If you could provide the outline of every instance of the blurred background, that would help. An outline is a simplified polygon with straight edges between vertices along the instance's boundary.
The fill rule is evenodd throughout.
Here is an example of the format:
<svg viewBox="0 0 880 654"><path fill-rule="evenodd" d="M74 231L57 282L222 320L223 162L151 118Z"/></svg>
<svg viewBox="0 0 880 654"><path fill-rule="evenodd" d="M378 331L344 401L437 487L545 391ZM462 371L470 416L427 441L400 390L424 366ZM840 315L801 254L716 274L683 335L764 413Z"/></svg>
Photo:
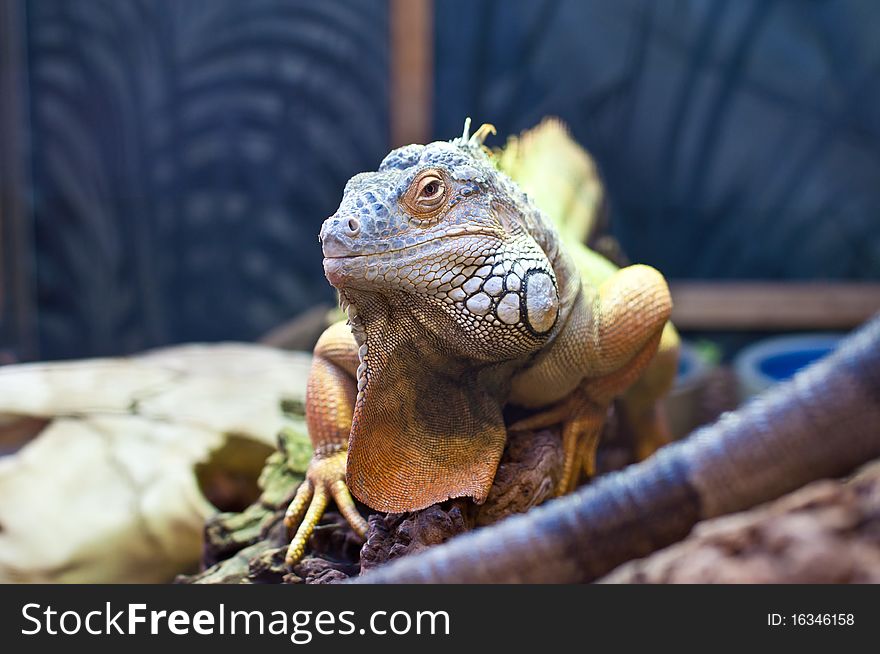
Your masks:
<svg viewBox="0 0 880 654"><path fill-rule="evenodd" d="M224 535L225 554L259 543L266 513L285 508L311 457L303 410L311 346L333 315L334 292L323 276L317 233L352 174L374 169L393 146L457 137L466 116L498 127L491 148L555 115L594 159L606 190L588 242L621 263L642 262L658 267L671 282L675 323L685 337L676 385L664 403L673 436L680 438L835 348L840 338L880 308L880 3L873 0L156 0L0 0L0 581L164 581L211 564L203 533ZM620 468L634 456L612 423L599 458L599 471ZM599 187L591 174L578 191Z"/></svg>
<svg viewBox="0 0 880 654"><path fill-rule="evenodd" d="M609 228L630 260L653 264L674 281L761 280L762 286L734 283L726 296L714 284L680 285L679 326L699 336L711 329L727 355L762 331L849 328L878 307L876 287L866 282L880 279L880 42L875 35L880 6L872 0L616 0L583 2L578 0L252 0L0 0L0 257L0 348L4 362L117 355L187 341L256 340L318 304L332 305L333 291L323 278L317 230L337 206L346 179L360 171L374 169L391 146L459 135L464 117L497 125L495 144L551 115L560 116L597 161L608 188ZM762 282L831 280L862 283L779 288Z"/></svg>

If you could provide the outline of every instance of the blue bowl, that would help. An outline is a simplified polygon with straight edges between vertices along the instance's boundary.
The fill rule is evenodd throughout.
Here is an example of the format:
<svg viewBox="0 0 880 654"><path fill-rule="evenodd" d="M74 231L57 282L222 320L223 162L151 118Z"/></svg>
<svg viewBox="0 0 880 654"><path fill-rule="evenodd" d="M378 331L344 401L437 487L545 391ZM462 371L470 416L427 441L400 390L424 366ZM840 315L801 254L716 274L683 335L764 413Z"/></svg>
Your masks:
<svg viewBox="0 0 880 654"><path fill-rule="evenodd" d="M738 377L742 397L746 398L761 392L776 383L790 379L799 371L834 351L843 337L836 334L807 334L768 339L757 343L742 350L733 363Z"/></svg>
<svg viewBox="0 0 880 654"><path fill-rule="evenodd" d="M759 368L762 373L776 381L783 381L792 377L795 373L832 352L835 348L831 343L820 346L797 349L769 356L759 362Z"/></svg>

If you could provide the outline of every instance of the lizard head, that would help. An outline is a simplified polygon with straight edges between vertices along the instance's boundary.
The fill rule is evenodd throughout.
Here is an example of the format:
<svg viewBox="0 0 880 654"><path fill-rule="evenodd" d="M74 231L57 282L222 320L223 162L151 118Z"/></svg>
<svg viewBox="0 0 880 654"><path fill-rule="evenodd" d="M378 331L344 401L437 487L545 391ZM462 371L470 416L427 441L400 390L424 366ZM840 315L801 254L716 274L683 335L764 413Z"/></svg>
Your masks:
<svg viewBox="0 0 880 654"><path fill-rule="evenodd" d="M468 122L461 139L402 147L389 153L376 171L357 175L347 183L339 209L324 222L320 233L326 277L338 291L359 347L358 391L349 446L347 481L354 495L373 508L395 512L415 510L454 496L470 496L481 503L488 493L506 438L501 409L512 368L539 350L558 325L559 301L553 265L557 239L537 209L508 177L497 170L482 144L492 126L484 126L470 137Z"/></svg>
<svg viewBox="0 0 880 654"><path fill-rule="evenodd" d="M406 311L428 333L446 342L446 348L461 356L485 361L506 360L530 353L542 346L557 320L558 300L553 269L544 248L529 227L536 210L511 180L497 170L481 145L489 126L485 126L472 137L465 135L452 141L402 147L389 153L376 172L358 174L348 182L338 211L325 221L320 233L326 278L340 291L344 302L353 303L362 314L359 297L366 293L379 296L398 311Z"/></svg>

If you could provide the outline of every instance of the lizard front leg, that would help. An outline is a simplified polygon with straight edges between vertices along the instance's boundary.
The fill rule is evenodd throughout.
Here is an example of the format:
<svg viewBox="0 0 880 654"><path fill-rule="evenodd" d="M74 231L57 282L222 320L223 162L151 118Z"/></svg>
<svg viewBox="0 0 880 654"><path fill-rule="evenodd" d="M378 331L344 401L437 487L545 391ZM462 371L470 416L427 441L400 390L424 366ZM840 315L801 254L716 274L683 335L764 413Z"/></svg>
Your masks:
<svg viewBox="0 0 880 654"><path fill-rule="evenodd" d="M580 381L561 401L540 412L513 425L511 429L536 429L562 423L564 465L562 477L557 488L557 494L564 494L575 487L581 462L589 475L594 471L596 449L609 406L613 399L623 393L638 379L655 355L665 325L671 312L671 302L667 285L661 274L652 268L638 265L620 270L605 281L591 299L579 297L581 303L559 337L553 352L541 362L532 379L541 383L544 389L558 385L563 387L575 372Z"/></svg>
<svg viewBox="0 0 880 654"><path fill-rule="evenodd" d="M298 529L287 550L286 561L290 566L297 563L303 556L307 542L331 498L335 501L339 510L360 537L366 536L367 524L358 511L345 483L346 458L354 404L357 392L355 377L358 360L358 347L347 325L342 321L329 327L321 336L315 348L306 394L306 417L309 433L314 449L314 454L306 475L287 511L284 520L289 530Z"/></svg>
<svg viewBox="0 0 880 654"><path fill-rule="evenodd" d="M679 337L672 323L667 323L663 331L657 352L637 381L623 395L619 404L622 419L634 440L636 458L641 461L655 452L658 448L671 442L672 436L666 417L662 400L672 387L677 373L679 350Z"/></svg>
<svg viewBox="0 0 880 654"><path fill-rule="evenodd" d="M592 320L589 321L583 350L587 366L587 376L575 393L584 395L582 404L588 408L576 414L563 426L563 437L567 428L577 434L568 438L573 442L564 450L567 473L558 490L566 493L576 487L578 459L589 477L595 473L595 459L599 438L610 403L637 382L655 357L671 312L672 304L667 284L661 274L652 268L639 265L622 269L604 282L592 304Z"/></svg>
<svg viewBox="0 0 880 654"><path fill-rule="evenodd" d="M510 428L519 430L544 428L553 424L562 424L563 469L556 491L556 495L562 495L576 489L580 468L591 478L595 473L596 453L611 401L633 383L639 376L655 354L660 337L659 332L641 347L635 356L618 370L600 377L584 379L566 398L546 411L538 413L515 424Z"/></svg>

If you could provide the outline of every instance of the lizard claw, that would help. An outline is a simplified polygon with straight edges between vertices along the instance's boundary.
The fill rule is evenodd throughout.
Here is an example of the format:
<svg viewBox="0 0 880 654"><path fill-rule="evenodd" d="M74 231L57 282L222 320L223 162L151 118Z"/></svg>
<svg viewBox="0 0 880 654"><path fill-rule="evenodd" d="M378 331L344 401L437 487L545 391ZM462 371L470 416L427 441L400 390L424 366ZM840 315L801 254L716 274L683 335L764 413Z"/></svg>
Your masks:
<svg viewBox="0 0 880 654"><path fill-rule="evenodd" d="M358 511L344 480L347 451L343 450L327 455L315 455L306 473L306 479L302 482L286 512L284 522L289 530L299 527L289 545L285 559L289 566L294 565L302 559L309 538L331 499L335 501L339 510L356 533L362 538L366 536L367 524Z"/></svg>

